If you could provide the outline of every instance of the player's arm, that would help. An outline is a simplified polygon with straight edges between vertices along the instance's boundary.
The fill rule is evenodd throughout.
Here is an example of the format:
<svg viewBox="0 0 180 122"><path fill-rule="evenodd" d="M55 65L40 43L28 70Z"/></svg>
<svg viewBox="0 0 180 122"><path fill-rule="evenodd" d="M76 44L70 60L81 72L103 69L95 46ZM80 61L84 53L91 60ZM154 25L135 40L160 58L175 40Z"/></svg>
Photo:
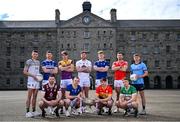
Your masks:
<svg viewBox="0 0 180 122"><path fill-rule="evenodd" d="M58 67L54 67L54 70L53 68L51 73L53 74L57 74L58 72Z"/></svg>
<svg viewBox="0 0 180 122"><path fill-rule="evenodd" d="M94 65L93 67L95 71L100 71L100 69L101 68L97 67L97 65Z"/></svg>
<svg viewBox="0 0 180 122"><path fill-rule="evenodd" d="M67 69L64 70L68 72L73 72L74 70L74 65L72 63L70 66L67 66Z"/></svg>
<svg viewBox="0 0 180 122"><path fill-rule="evenodd" d="M119 100L120 104L122 102L124 102L124 95L122 94L120 94Z"/></svg>
<svg viewBox="0 0 180 122"><path fill-rule="evenodd" d="M40 99L44 102L49 104L49 101L46 100L44 96L45 96L45 91L43 91L41 92L42 98Z"/></svg>
<svg viewBox="0 0 180 122"><path fill-rule="evenodd" d="M138 75L138 78L143 78L147 76L148 76L148 71L144 71L144 74L142 75Z"/></svg>
<svg viewBox="0 0 180 122"><path fill-rule="evenodd" d="M78 97L76 96L72 96L70 95L70 91L66 91L65 94L67 99L73 99Z"/></svg>
<svg viewBox="0 0 180 122"><path fill-rule="evenodd" d="M104 66L106 67L101 67L100 72L107 72L109 68L109 66Z"/></svg>
<svg viewBox="0 0 180 122"><path fill-rule="evenodd" d="M120 66L115 66L114 62L112 65L112 70L115 71L119 70L120 68Z"/></svg>
<svg viewBox="0 0 180 122"><path fill-rule="evenodd" d="M137 100L137 93L133 93L132 96L132 98L126 102L130 103L133 102Z"/></svg>
<svg viewBox="0 0 180 122"><path fill-rule="evenodd" d="M27 62L26 62L25 66L23 70L23 74L27 76L33 77L36 81L37 80L36 76L28 72L29 66Z"/></svg>
<svg viewBox="0 0 180 122"><path fill-rule="evenodd" d="M112 99L112 94L108 94L108 97L100 100L103 102L106 102Z"/></svg>

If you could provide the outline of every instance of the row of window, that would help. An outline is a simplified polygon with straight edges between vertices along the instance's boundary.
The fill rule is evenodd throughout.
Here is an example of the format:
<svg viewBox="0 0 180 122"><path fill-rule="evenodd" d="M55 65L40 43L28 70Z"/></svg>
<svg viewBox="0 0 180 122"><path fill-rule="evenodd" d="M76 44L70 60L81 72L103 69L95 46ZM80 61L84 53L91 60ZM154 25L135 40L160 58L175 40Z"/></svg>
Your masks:
<svg viewBox="0 0 180 122"><path fill-rule="evenodd" d="M131 40L136 40L136 33L134 32L132 32L130 36L131 38ZM156 34L153 34L153 39L158 40L160 38L158 33L154 33ZM142 33L141 36L142 39L147 39L148 38L148 34ZM169 40L171 35L168 33L167 32L164 36L165 39L168 40ZM118 37L120 39L125 39L124 34L119 34ZM179 33L177 34L176 35L176 40L180 40L180 33Z"/></svg>
<svg viewBox="0 0 180 122"><path fill-rule="evenodd" d="M20 78L19 80L20 82L19 83L20 85L24 85L24 78ZM11 83L11 82L10 78L7 78L6 81L6 85L10 85Z"/></svg>

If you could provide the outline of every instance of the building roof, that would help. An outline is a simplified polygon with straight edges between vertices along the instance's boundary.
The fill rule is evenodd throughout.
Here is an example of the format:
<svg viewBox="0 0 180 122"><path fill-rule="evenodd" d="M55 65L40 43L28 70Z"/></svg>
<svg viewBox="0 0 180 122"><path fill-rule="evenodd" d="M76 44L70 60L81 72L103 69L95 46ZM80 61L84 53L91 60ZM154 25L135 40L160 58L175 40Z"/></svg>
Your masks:
<svg viewBox="0 0 180 122"><path fill-rule="evenodd" d="M55 28L56 26L55 20L52 20L48 21L0 21L0 28Z"/></svg>
<svg viewBox="0 0 180 122"><path fill-rule="evenodd" d="M136 27L180 27L180 19L178 20L117 20L116 26L119 27L127 28ZM43 21L0 21L0 28L56 28L57 26L55 22L55 20L51 20L47 21L45 20ZM65 22L67 21L61 20L61 25ZM110 22L110 20L106 20L109 22Z"/></svg>

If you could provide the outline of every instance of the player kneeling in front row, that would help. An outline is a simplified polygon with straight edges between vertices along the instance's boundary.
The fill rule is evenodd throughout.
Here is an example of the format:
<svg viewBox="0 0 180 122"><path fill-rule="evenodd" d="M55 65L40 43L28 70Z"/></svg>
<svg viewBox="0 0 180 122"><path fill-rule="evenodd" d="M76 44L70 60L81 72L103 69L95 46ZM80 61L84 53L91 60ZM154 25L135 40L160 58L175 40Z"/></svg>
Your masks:
<svg viewBox="0 0 180 122"><path fill-rule="evenodd" d="M130 114L131 109L134 109L134 116L137 117L138 113L138 108L137 93L136 88L134 86L130 85L128 80L123 80L124 88L123 86L120 92L120 97L118 102L116 102L116 106L119 108L125 109L125 111L124 116L128 116L129 112Z"/></svg>
<svg viewBox="0 0 180 122"><path fill-rule="evenodd" d="M95 103L96 101L96 106L98 114L98 115L102 115L102 111L103 107L107 107L108 109L108 115L111 115L111 110L113 103L112 94L112 90L111 86L107 85L107 82L105 78L104 78L99 81L101 81L101 85L97 87L96 92L96 98Z"/></svg>
<svg viewBox="0 0 180 122"><path fill-rule="evenodd" d="M42 97L40 103L39 101L39 106L42 111L42 117L46 117L45 116L46 111L44 109L48 107L56 107L55 111L54 111L57 117L59 117L59 113L58 113L60 106L61 108L64 104L64 102L65 101L61 100L61 96L62 96L59 86L56 83L55 77L54 75L50 75L48 80L49 80L48 84L47 84L43 86L44 90L42 92L43 99Z"/></svg>
<svg viewBox="0 0 180 122"><path fill-rule="evenodd" d="M79 84L80 81L78 77L74 77L72 84L68 85L66 89L66 98L65 100L66 116L70 116L71 111L72 113L77 115L78 114L82 114L81 108L82 104L82 92L81 88Z"/></svg>

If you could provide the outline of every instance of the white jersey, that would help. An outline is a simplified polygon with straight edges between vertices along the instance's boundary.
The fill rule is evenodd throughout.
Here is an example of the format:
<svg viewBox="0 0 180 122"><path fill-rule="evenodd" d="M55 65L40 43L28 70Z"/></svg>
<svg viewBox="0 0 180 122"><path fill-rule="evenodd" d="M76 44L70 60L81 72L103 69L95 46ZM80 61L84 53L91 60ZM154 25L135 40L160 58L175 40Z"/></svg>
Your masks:
<svg viewBox="0 0 180 122"><path fill-rule="evenodd" d="M28 68L28 72L31 74L36 75L40 73L40 62L38 60L34 60L30 59L26 61L25 66L26 67ZM28 80L29 82L34 81L35 81L33 77L28 76Z"/></svg>
<svg viewBox="0 0 180 122"><path fill-rule="evenodd" d="M92 67L92 63L88 60L87 59L85 60L80 60L76 62L76 67L90 67L91 68ZM81 79L89 79L90 77L89 78L90 73L80 72L78 72L78 77Z"/></svg>

